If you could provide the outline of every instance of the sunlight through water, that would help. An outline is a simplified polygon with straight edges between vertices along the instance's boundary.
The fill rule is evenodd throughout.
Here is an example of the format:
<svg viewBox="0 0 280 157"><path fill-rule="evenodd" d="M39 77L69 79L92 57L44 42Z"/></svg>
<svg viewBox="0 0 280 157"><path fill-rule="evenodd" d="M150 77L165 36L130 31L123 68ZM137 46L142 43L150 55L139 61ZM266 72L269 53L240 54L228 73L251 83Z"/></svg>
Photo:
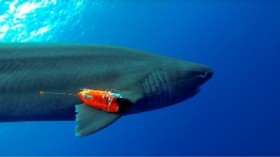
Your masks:
<svg viewBox="0 0 280 157"><path fill-rule="evenodd" d="M0 42L25 42L48 41L54 41L58 38L53 36L56 34L62 33L64 29L63 28L69 25L72 27L79 22L79 17L83 15L84 9L88 1L84 0L25 0L0 0Z"/></svg>

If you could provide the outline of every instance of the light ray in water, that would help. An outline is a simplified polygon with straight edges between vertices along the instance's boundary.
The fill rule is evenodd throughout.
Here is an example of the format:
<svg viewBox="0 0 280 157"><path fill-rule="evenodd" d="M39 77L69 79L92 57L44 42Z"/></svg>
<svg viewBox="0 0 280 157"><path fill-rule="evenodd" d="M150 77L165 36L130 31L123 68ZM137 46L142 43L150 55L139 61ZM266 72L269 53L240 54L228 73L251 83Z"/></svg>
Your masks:
<svg viewBox="0 0 280 157"><path fill-rule="evenodd" d="M73 19L81 19L76 16L80 16L83 12L86 5L89 1L85 0L43 0L28 0L30 1L22 0L0 0L0 42L15 42L50 41L54 41L58 39L53 35L63 32L63 28L70 24L70 22L73 27ZM75 20L76 25L79 21Z"/></svg>

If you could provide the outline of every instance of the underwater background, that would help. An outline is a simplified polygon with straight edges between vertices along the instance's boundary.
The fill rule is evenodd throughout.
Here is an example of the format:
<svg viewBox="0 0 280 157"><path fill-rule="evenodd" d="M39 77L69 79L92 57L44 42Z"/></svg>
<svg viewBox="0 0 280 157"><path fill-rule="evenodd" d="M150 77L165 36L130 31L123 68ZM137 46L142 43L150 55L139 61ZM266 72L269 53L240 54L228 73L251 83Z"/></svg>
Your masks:
<svg viewBox="0 0 280 157"><path fill-rule="evenodd" d="M58 0L0 0L0 42L72 42L116 45L136 48L191 61L202 63L211 66L215 71L214 77L202 87L201 92L193 98L173 106L157 110L123 117L108 127L90 136L82 138L74 136L75 122L34 122L0 123L0 155L280 155L280 0L231 0L227 1L219 0Z"/></svg>

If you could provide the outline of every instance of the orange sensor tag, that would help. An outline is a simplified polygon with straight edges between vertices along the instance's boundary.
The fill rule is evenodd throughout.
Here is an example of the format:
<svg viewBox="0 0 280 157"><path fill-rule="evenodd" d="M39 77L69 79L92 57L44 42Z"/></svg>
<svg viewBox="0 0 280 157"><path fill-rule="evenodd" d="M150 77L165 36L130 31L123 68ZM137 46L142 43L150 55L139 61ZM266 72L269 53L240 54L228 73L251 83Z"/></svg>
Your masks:
<svg viewBox="0 0 280 157"><path fill-rule="evenodd" d="M113 93L111 91L107 90L98 90L84 89L76 95L86 104L97 109L112 113L116 113L119 112L119 104L117 103L117 99L116 95L119 96L119 94Z"/></svg>

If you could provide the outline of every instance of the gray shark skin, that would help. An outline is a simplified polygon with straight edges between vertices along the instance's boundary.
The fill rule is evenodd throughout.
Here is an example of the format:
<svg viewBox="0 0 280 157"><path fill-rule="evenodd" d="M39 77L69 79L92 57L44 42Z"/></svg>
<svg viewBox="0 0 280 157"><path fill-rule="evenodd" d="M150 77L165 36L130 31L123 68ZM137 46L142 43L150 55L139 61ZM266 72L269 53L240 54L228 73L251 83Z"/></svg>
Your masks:
<svg viewBox="0 0 280 157"><path fill-rule="evenodd" d="M71 93L75 94L83 88L94 89L113 89L118 91L125 98L131 101L133 104L128 112L121 114L123 115L147 111L172 105L191 97L197 93L201 85L211 78L213 73L212 69L204 65L180 60L147 52L126 48L106 46L71 44L52 44L35 43L31 44L0 44L0 122L27 121L60 121L75 120L75 105L83 103L76 96L48 94L44 96L39 96L37 92L42 91L67 93ZM96 129L95 131L100 130L114 121L115 119L109 123ZM86 135L90 133L89 131L81 135Z"/></svg>

